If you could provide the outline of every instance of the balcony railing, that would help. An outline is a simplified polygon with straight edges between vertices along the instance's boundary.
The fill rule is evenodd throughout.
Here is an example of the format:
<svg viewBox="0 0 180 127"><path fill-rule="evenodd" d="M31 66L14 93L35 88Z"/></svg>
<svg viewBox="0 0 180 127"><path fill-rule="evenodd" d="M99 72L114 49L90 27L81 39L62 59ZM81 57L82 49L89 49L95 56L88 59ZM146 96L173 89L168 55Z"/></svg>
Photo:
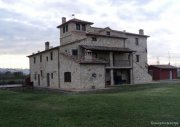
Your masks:
<svg viewBox="0 0 180 127"><path fill-rule="evenodd" d="M114 60L114 63L113 63L115 67L129 67L130 65L130 61L128 60Z"/></svg>
<svg viewBox="0 0 180 127"><path fill-rule="evenodd" d="M111 61L110 63L110 59L108 59L108 55L106 59L105 57L103 58L104 57L95 58L93 59L97 59L107 61L107 62L106 66L109 67L130 67L131 65L131 64L130 60L120 60L116 59L118 60L114 59L113 61L113 65L110 65Z"/></svg>

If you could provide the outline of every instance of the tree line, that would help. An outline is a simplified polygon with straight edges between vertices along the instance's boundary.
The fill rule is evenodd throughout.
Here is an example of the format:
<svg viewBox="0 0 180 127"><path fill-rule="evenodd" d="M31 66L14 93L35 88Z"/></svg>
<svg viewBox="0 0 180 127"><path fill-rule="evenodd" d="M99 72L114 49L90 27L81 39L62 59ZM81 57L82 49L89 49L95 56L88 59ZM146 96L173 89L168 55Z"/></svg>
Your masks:
<svg viewBox="0 0 180 127"><path fill-rule="evenodd" d="M7 72L0 72L0 85L9 84L20 84L24 83L25 79L29 76L27 74L26 76L23 72L19 71L15 72L5 71Z"/></svg>

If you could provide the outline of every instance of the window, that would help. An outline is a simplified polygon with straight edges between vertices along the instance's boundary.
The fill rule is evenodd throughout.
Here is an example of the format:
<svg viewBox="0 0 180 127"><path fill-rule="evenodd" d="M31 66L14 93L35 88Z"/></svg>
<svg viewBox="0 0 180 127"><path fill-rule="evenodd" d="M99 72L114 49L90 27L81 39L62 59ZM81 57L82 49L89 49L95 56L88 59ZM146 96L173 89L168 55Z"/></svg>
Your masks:
<svg viewBox="0 0 180 127"><path fill-rule="evenodd" d="M68 32L68 25L64 26L63 27L63 33Z"/></svg>
<svg viewBox="0 0 180 127"><path fill-rule="evenodd" d="M77 56L78 54L78 53L77 49L72 49L72 55Z"/></svg>
<svg viewBox="0 0 180 127"><path fill-rule="evenodd" d="M46 61L48 61L48 55L46 58Z"/></svg>
<svg viewBox="0 0 180 127"><path fill-rule="evenodd" d="M139 39L137 38L135 38L135 43L138 47L139 43Z"/></svg>
<svg viewBox="0 0 180 127"><path fill-rule="evenodd" d="M76 30L80 30L80 24L76 24Z"/></svg>
<svg viewBox="0 0 180 127"><path fill-rule="evenodd" d="M53 60L53 52L50 52L50 59Z"/></svg>
<svg viewBox="0 0 180 127"><path fill-rule="evenodd" d="M36 57L34 57L34 65L36 62Z"/></svg>
<svg viewBox="0 0 180 127"><path fill-rule="evenodd" d="M67 32L66 31L66 29L64 25L63 27L63 33Z"/></svg>
<svg viewBox="0 0 180 127"><path fill-rule="evenodd" d="M42 55L40 55L40 62L42 62Z"/></svg>
<svg viewBox="0 0 180 127"><path fill-rule="evenodd" d="M53 73L51 73L51 79L53 79Z"/></svg>
<svg viewBox="0 0 180 127"><path fill-rule="evenodd" d="M136 55L136 62L139 62L140 56L138 55Z"/></svg>
<svg viewBox="0 0 180 127"><path fill-rule="evenodd" d="M36 74L34 74L34 80L36 80Z"/></svg>
<svg viewBox="0 0 180 127"><path fill-rule="evenodd" d="M65 29L66 27L66 32L68 32L68 25L66 25L66 26Z"/></svg>
<svg viewBox="0 0 180 127"><path fill-rule="evenodd" d="M110 36L110 32L108 31L107 30L106 35Z"/></svg>
<svg viewBox="0 0 180 127"><path fill-rule="evenodd" d="M65 72L64 75L64 82L71 82L71 72Z"/></svg>
<svg viewBox="0 0 180 127"><path fill-rule="evenodd" d="M41 77L43 77L43 71L41 69L40 72Z"/></svg>
<svg viewBox="0 0 180 127"><path fill-rule="evenodd" d="M86 25L84 24L82 24L82 31L86 31Z"/></svg>
<svg viewBox="0 0 180 127"><path fill-rule="evenodd" d="M97 41L97 38L96 37L92 37L92 41Z"/></svg>

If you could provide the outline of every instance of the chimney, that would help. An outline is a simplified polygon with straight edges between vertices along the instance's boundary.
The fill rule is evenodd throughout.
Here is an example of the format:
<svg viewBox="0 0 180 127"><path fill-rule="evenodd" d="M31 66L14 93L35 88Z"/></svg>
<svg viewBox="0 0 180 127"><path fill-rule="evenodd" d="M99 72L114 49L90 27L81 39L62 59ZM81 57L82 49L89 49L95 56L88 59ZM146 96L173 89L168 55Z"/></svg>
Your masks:
<svg viewBox="0 0 180 127"><path fill-rule="evenodd" d="M139 33L140 35L144 35L144 30L143 29L139 29Z"/></svg>
<svg viewBox="0 0 180 127"><path fill-rule="evenodd" d="M49 42L45 42L45 50L48 50L49 49L49 45L50 43Z"/></svg>
<svg viewBox="0 0 180 127"><path fill-rule="evenodd" d="M62 24L66 22L66 17L62 17Z"/></svg>

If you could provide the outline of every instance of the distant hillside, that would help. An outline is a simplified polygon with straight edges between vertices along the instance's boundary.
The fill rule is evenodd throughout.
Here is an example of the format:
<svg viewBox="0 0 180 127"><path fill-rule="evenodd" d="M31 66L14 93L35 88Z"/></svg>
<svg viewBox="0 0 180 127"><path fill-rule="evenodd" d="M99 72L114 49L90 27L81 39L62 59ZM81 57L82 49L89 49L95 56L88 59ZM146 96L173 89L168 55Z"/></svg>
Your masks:
<svg viewBox="0 0 180 127"><path fill-rule="evenodd" d="M29 69L18 69L14 68L16 69L12 68L0 68L0 72L4 72L8 71L13 72L19 72L19 71L24 73L25 75L29 74L30 70L29 72Z"/></svg>

